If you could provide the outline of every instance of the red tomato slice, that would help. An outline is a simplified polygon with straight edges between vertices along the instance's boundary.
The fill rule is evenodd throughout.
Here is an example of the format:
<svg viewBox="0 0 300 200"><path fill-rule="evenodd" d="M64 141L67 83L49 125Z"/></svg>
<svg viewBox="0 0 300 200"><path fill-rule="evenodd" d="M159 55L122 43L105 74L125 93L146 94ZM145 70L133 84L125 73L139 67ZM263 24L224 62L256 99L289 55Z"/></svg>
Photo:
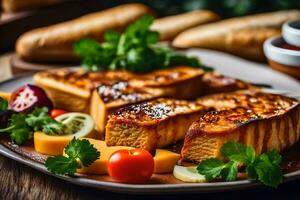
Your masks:
<svg viewBox="0 0 300 200"><path fill-rule="evenodd" d="M117 181L125 183L141 183L145 182L150 179L153 173L154 169L154 160L152 156L148 151L141 149L134 149L132 150L120 150L112 154L108 162L108 172L111 177Z"/></svg>
<svg viewBox="0 0 300 200"><path fill-rule="evenodd" d="M66 113L66 111L58 109L54 109L50 111L50 115L53 119L61 115Z"/></svg>

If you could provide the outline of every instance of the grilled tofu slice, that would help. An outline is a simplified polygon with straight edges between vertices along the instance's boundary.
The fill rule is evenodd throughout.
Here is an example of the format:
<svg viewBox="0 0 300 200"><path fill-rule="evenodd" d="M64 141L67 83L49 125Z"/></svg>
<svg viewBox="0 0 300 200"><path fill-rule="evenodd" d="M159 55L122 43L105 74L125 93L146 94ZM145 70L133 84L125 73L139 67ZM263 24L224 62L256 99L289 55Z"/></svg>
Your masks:
<svg viewBox="0 0 300 200"><path fill-rule="evenodd" d="M163 95L170 98L183 99L190 99L198 97L201 95L204 89L202 82L204 71L198 68L193 68L186 66L180 66L172 68L160 70L156 70L152 72L137 76L131 80L130 79L130 84L137 87L158 88L165 94Z"/></svg>
<svg viewBox="0 0 300 200"><path fill-rule="evenodd" d="M69 111L80 112L89 112L90 100L92 90L98 86L102 83L107 82L111 82L117 80L127 80L133 76L132 73L124 71L111 71L91 72L81 69L71 69L63 68L65 69L51 70L47 71L39 72L34 75L34 80L35 84L43 88L54 103L54 106L58 108L62 108Z"/></svg>
<svg viewBox="0 0 300 200"><path fill-rule="evenodd" d="M204 89L203 94L210 94L219 93L228 92L253 88L253 86L248 83L245 82L234 78L222 75L216 72L208 72L210 73L205 73L205 74L202 79Z"/></svg>
<svg viewBox="0 0 300 200"><path fill-rule="evenodd" d="M113 146L120 145L141 148L151 151L157 148L161 148L183 139L191 123L198 119L200 115L208 111L209 109L196 102L191 102L179 100L159 98L155 100L129 106L121 109L109 115L109 119L106 128L105 140L108 146Z"/></svg>
<svg viewBox="0 0 300 200"><path fill-rule="evenodd" d="M300 109L299 102L294 99L278 95L266 93L249 92L237 92L222 94L211 95L203 98L198 101L204 105L215 107L217 111L212 111L200 116L200 119L192 124L187 133L181 153L183 160L195 162L199 162L210 157L221 157L220 152L221 146L228 141L237 141L252 146L256 151L259 154L271 149L276 149L281 151L293 145L299 140L300 130Z"/></svg>
<svg viewBox="0 0 300 200"><path fill-rule="evenodd" d="M90 113L93 117L96 123L96 128L101 134L101 138L105 138L104 137L105 126L107 121L107 116L114 111L127 105L128 105L154 99L163 96L164 94L162 90L149 88L137 87L132 86L126 81L119 81L117 82L102 84L95 89L92 94Z"/></svg>
<svg viewBox="0 0 300 200"><path fill-rule="evenodd" d="M47 93L54 103L55 107L62 108L71 111L88 112L89 110L92 91L102 84L110 84L121 81L127 81L132 87L139 88L151 88L155 89L159 88L164 94L164 96L167 96L179 98L190 98L198 96L201 92L202 85L201 83L204 72L203 70L184 66L167 69L158 70L145 74L138 74L125 71L107 71L91 72L80 69L62 69L39 72L35 74L34 78L35 84L43 88Z"/></svg>

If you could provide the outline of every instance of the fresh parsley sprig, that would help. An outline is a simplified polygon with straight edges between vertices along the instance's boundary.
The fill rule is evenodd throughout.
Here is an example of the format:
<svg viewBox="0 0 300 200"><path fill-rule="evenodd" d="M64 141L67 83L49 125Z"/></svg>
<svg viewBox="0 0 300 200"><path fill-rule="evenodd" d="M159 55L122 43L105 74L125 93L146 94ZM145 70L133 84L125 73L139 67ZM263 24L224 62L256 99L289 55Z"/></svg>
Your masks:
<svg viewBox="0 0 300 200"><path fill-rule="evenodd" d="M27 115L21 113L17 113L13 114L12 115L9 121L9 126L0 130L0 133L4 133L9 134L10 138L17 144L20 145L27 141L27 140L31 139L34 131L42 131L49 135L54 134L59 134L61 131L62 127L62 123L55 120L50 117L48 113L48 108L44 107L42 108L35 108L33 112Z"/></svg>
<svg viewBox="0 0 300 200"><path fill-rule="evenodd" d="M71 142L65 147L65 152L66 156L62 156L62 155L50 157L46 160L45 165L50 172L55 174L66 175L72 175L77 172L76 171L76 170L81 168L82 166L87 167L100 157L100 153L88 140L84 139L79 139L73 138Z"/></svg>
<svg viewBox="0 0 300 200"><path fill-rule="evenodd" d="M84 66L93 71L102 70L116 70L118 69L129 70L137 72L148 72L152 70L159 69L182 65L187 65L193 67L198 67L208 71L212 71L212 68L202 65L197 58L188 56L174 52L168 48L163 48L156 45L159 40L159 33L155 31L150 30L150 27L154 19L152 16L145 15L129 26L122 34L114 31L107 31L104 35L104 42L100 44L96 40L90 39L82 39L75 43L73 48L75 53L80 57Z"/></svg>
<svg viewBox="0 0 300 200"><path fill-rule="evenodd" d="M0 97L0 111L3 111L8 109L8 101L7 101L4 99Z"/></svg>
<svg viewBox="0 0 300 200"><path fill-rule="evenodd" d="M48 109L47 107L44 107L40 108L35 108L35 109L32 113L28 114L26 118L26 122L29 126L33 128L34 131L38 131L40 130L49 135L59 134L59 133L63 131L61 130L63 125L62 123L57 121L51 117L48 113Z"/></svg>
<svg viewBox="0 0 300 200"><path fill-rule="evenodd" d="M282 159L280 154L276 150L272 150L260 155L256 155L255 151L252 147L242 144L235 142L231 141L226 143L222 146L221 151L222 155L229 161L227 162L215 158L211 158L203 161L198 165L197 169L199 174L205 175L206 179L210 181L217 178L221 178L227 181L233 181L237 179L238 170L238 166L245 165L245 171L248 177L254 180L257 180L268 186L276 188L282 181L282 174L281 170L280 165Z"/></svg>

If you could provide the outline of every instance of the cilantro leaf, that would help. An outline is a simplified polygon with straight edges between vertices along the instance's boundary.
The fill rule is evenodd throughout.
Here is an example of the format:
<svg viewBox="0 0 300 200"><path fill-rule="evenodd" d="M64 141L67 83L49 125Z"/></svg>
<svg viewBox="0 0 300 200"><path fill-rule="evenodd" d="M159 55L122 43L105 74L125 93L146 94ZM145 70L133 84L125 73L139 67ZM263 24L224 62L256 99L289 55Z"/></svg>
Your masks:
<svg viewBox="0 0 300 200"><path fill-rule="evenodd" d="M281 163L282 159L281 155L274 149L272 150L271 150L265 153L265 154L269 159L273 165L279 165Z"/></svg>
<svg viewBox="0 0 300 200"><path fill-rule="evenodd" d="M220 150L222 154L223 155L227 157L231 160L239 162L244 164L248 164L253 163L253 162L255 158L255 152L253 148L249 146L247 146L243 144L231 141L229 141L222 146Z"/></svg>
<svg viewBox="0 0 300 200"><path fill-rule="evenodd" d="M100 152L96 149L94 147L88 140L84 139L79 139L73 138L70 142L65 148L65 152L66 156L58 156L50 157L46 160L45 165L49 171L55 174L64 174L73 175L76 171L76 170L81 168L81 166L87 167L100 157Z"/></svg>
<svg viewBox="0 0 300 200"><path fill-rule="evenodd" d="M253 164L251 164L247 166L246 167L245 171L248 177L253 180L257 180L258 178L258 176L256 172Z"/></svg>
<svg viewBox="0 0 300 200"><path fill-rule="evenodd" d="M254 149L252 147L236 142L231 141L226 143L222 146L220 150L225 159L229 162L225 163L221 160L215 158L211 158L203 161L198 165L197 169L199 174L205 175L206 179L210 181L216 178L220 178L220 177L226 181L232 181L236 180L238 172L238 166L244 166L245 171L249 178L259 181L268 186L277 187L281 183L283 178L282 173L280 168L280 164L282 159L280 154L275 150L271 150L267 152L257 156Z"/></svg>
<svg viewBox="0 0 300 200"><path fill-rule="evenodd" d="M7 133L9 133L11 138L15 143L19 145L32 138L32 131L25 121L26 117L25 115L21 114L13 114L10 120L10 126L6 128L2 129L0 129L0 132Z"/></svg>
<svg viewBox="0 0 300 200"><path fill-rule="evenodd" d="M281 183L283 178L279 164L281 160L281 156L275 151L271 151L260 155L255 161L253 166L257 175L257 179L267 186L270 186L275 188Z"/></svg>
<svg viewBox="0 0 300 200"><path fill-rule="evenodd" d="M56 134L60 133L62 128L62 124L51 118L48 113L48 109L46 107L42 108L35 108L35 110L31 113L27 115L21 114L23 113L12 114L11 118L10 119L9 127L1 129L0 128L0 133L8 133L11 138L16 144L20 145L28 140L32 138L33 132L41 130L47 134Z"/></svg>
<svg viewBox="0 0 300 200"><path fill-rule="evenodd" d="M45 165L47 168L47 170L51 172L51 173L63 175L66 174L73 175L79 167L79 164L74 160L64 156L58 155L60 156L50 157L46 160Z"/></svg>
<svg viewBox="0 0 300 200"><path fill-rule="evenodd" d="M197 172L203 175L204 175L207 180L210 181L220 176L221 173L223 169L226 165L221 161L215 158L211 158L203 161L197 166Z"/></svg>
<svg viewBox="0 0 300 200"><path fill-rule="evenodd" d="M26 122L29 126L33 128L34 132L35 131L41 130L47 134L51 135L52 134L57 134L61 132L62 127L62 123L59 122L50 117L48 113L48 108L44 107L40 108L35 108L33 112L29 114L28 115L26 118Z"/></svg>
<svg viewBox="0 0 300 200"><path fill-rule="evenodd" d="M222 178L226 181L232 181L236 180L238 171L238 162L233 161L229 161L231 162L228 162L224 168L221 173Z"/></svg>
<svg viewBox="0 0 300 200"><path fill-rule="evenodd" d="M32 138L32 132L29 127L20 127L22 128L17 128L13 129L10 135L11 139L17 144L20 145L27 141L28 140Z"/></svg>
<svg viewBox="0 0 300 200"><path fill-rule="evenodd" d="M79 159L83 165L84 166L88 166L100 157L100 152L95 149L94 147L88 140L84 139L81 140L73 138L71 142L67 145L65 149L65 153L72 159Z"/></svg>
<svg viewBox="0 0 300 200"><path fill-rule="evenodd" d="M8 101L0 97L0 111L3 111L8 109Z"/></svg>
<svg viewBox="0 0 300 200"><path fill-rule="evenodd" d="M80 57L84 66L93 71L102 70L129 70L139 72L146 72L157 69L162 69L175 66L184 65L201 68L210 72L212 69L201 64L197 58L187 56L182 54L176 53L167 48L163 48L156 45L159 40L159 33L154 31L150 30L151 25L154 19L153 16L145 15L127 27L127 29L121 34L114 31L107 31L104 35L104 42L99 43L95 40L86 38L78 41L74 44L73 49L76 55Z"/></svg>

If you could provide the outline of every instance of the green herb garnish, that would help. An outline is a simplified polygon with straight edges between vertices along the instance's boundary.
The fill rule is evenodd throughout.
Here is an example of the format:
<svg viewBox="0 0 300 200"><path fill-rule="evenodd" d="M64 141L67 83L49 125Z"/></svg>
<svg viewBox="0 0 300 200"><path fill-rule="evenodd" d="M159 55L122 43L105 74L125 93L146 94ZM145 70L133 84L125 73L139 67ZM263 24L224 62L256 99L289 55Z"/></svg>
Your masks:
<svg viewBox="0 0 300 200"><path fill-rule="evenodd" d="M82 64L90 70L94 71L101 70L116 70L120 69L138 72L148 72L157 69L162 69L175 66L184 65L195 67L203 68L204 70L211 71L212 69L201 64L197 58L175 53L168 48L163 48L156 45L159 40L159 32L151 31L150 28L154 18L148 15L145 15L132 24L128 26L126 30L121 34L114 31L107 31L104 35L104 42L100 44L96 40L90 39L82 39L75 43L73 48L75 53L82 59Z"/></svg>
<svg viewBox="0 0 300 200"><path fill-rule="evenodd" d="M0 97L0 111L3 111L8 109L8 101Z"/></svg>
<svg viewBox="0 0 300 200"><path fill-rule="evenodd" d="M248 177L254 180L257 180L268 186L276 188L282 181L282 173L280 167L281 160L281 156L276 150L272 150L260 155L256 155L255 150L251 147L246 145L231 141L224 144L221 149L222 154L228 162L214 158L211 158L203 161L198 165L197 169L199 174L205 175L205 178L209 181L217 178L221 178L227 181L232 181L237 180L238 166L245 166L245 171Z"/></svg>
<svg viewBox="0 0 300 200"><path fill-rule="evenodd" d="M50 157L46 160L45 165L50 173L65 175L65 174L69 175L73 175L76 171L76 170L81 168L82 166L87 167L100 157L100 153L88 140L84 139L79 139L73 138L71 142L65 147L65 152L66 156L60 156L62 155L51 157Z"/></svg>
<svg viewBox="0 0 300 200"><path fill-rule="evenodd" d="M48 108L44 107L42 108L36 108L32 113L28 114L26 118L26 122L29 126L33 128L34 131L38 131L40 130L49 135L57 134L61 132L62 127L62 123L59 122L52 118L48 113Z"/></svg>
<svg viewBox="0 0 300 200"><path fill-rule="evenodd" d="M13 114L10 120L9 126L7 127L8 128L0 129L0 133L8 133L11 138L15 143L19 145L22 144L28 140L32 138L32 135L34 131L39 131L39 130L44 132L47 134L57 134L61 132L62 124L59 122L51 118L48 113L48 108L44 107L42 108L35 108L35 110L31 113L27 115L25 115L21 113Z"/></svg>

